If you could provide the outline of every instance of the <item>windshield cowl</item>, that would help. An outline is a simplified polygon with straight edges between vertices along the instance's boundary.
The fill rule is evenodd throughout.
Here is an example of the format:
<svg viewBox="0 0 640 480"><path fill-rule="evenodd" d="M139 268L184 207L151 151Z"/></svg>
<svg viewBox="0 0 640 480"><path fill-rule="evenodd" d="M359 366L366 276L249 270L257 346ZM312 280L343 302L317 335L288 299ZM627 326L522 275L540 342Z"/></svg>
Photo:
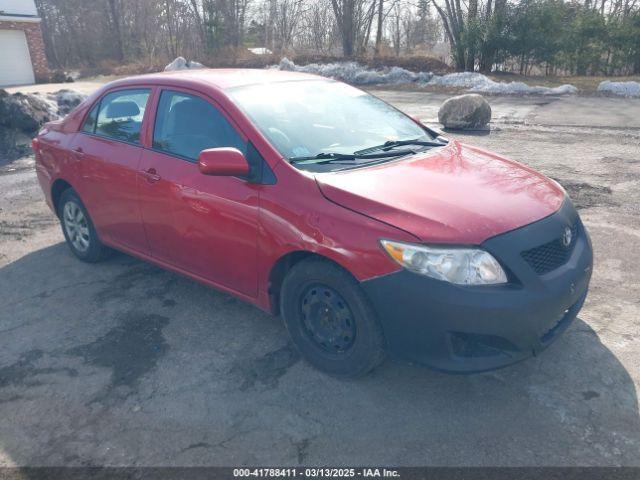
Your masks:
<svg viewBox="0 0 640 480"><path fill-rule="evenodd" d="M392 158L402 156L415 154L415 150L399 150L400 151L374 153L368 154L345 154L330 152L327 153L323 152L317 155L310 157L294 157L289 159L289 163L302 165L309 164L323 164L341 162L347 162L352 163L358 160L377 160L383 158ZM360 162L364 164L368 162Z"/></svg>

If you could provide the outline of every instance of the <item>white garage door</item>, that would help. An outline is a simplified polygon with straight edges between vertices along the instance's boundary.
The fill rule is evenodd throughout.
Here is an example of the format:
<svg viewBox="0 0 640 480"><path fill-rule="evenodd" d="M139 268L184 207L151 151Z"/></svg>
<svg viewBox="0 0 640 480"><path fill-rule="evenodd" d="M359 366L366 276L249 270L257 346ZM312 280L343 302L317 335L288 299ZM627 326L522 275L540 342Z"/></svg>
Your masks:
<svg viewBox="0 0 640 480"><path fill-rule="evenodd" d="M34 75L26 38L24 32L19 30L0 30L0 87L5 86L29 84L34 84Z"/></svg>

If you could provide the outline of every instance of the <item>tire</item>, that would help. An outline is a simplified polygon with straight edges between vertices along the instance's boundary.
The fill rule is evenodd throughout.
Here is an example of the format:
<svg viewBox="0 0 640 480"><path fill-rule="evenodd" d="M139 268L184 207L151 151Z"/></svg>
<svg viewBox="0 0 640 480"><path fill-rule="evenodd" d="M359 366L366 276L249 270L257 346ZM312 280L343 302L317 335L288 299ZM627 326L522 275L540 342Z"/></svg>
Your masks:
<svg viewBox="0 0 640 480"><path fill-rule="evenodd" d="M74 255L79 259L85 262L92 263L98 262L106 258L110 250L101 243L89 214L76 192L71 187L62 193L57 208L60 221L64 237L68 246Z"/></svg>
<svg viewBox="0 0 640 480"><path fill-rule="evenodd" d="M383 333L368 299L354 278L346 271L331 262L313 258L298 263L286 275L281 289L280 302L284 322L294 344L306 361L319 370L332 376L348 378L361 377L368 373L381 364L385 357L385 346Z"/></svg>

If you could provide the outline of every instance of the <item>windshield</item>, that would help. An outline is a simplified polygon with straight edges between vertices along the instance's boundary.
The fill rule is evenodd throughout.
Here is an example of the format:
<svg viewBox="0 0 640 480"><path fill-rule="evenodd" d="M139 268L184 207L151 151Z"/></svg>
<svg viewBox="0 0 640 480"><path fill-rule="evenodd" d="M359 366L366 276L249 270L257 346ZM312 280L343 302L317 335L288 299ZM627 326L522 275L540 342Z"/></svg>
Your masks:
<svg viewBox="0 0 640 480"><path fill-rule="evenodd" d="M327 154L352 154L387 142L410 139L417 140L432 140L427 132L409 118L386 103L367 93L342 83L328 80L307 80L253 85L234 88L229 93L233 99L284 157L291 159Z"/></svg>

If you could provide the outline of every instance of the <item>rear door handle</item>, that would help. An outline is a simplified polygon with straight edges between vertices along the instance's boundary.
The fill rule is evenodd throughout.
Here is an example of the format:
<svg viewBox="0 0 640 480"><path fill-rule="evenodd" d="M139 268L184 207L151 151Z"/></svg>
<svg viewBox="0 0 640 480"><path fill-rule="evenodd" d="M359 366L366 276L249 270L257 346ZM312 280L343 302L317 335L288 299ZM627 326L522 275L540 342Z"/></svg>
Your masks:
<svg viewBox="0 0 640 480"><path fill-rule="evenodd" d="M72 149L73 154L76 158L80 159L84 157L84 152L82 148L81 147L77 147L77 148Z"/></svg>
<svg viewBox="0 0 640 480"><path fill-rule="evenodd" d="M146 178L149 183L154 183L160 180L161 180L161 176L157 174L157 171L153 168L149 168L148 170L142 171L141 172L142 175Z"/></svg>

